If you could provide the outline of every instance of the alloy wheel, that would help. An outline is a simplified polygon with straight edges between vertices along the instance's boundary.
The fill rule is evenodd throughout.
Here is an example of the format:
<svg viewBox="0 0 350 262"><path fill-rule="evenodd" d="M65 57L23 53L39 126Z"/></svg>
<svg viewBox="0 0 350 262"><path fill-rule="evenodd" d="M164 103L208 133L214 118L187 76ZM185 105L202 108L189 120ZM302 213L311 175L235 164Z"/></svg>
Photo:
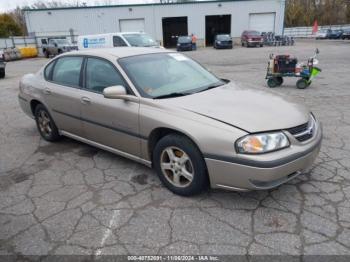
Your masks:
<svg viewBox="0 0 350 262"><path fill-rule="evenodd" d="M39 128L42 134L47 137L51 136L52 132L51 122L48 113L43 110L41 110L38 115L38 122Z"/></svg>
<svg viewBox="0 0 350 262"><path fill-rule="evenodd" d="M162 172L166 179L173 185L177 187L186 187L190 185L193 180L194 176L194 168L192 162L190 158L184 151L179 148L175 147L167 147L162 151L160 159L160 164Z"/></svg>

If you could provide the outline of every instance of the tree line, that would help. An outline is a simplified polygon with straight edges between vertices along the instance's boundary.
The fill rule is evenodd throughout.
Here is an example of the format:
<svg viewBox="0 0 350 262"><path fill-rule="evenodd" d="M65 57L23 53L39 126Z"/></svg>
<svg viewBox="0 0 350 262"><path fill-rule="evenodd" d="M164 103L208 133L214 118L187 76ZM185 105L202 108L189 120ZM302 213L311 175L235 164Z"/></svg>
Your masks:
<svg viewBox="0 0 350 262"><path fill-rule="evenodd" d="M288 27L305 26L309 26L313 25L316 19L319 25L331 25L346 24L350 24L350 0L286 0L285 22L285 26Z"/></svg>

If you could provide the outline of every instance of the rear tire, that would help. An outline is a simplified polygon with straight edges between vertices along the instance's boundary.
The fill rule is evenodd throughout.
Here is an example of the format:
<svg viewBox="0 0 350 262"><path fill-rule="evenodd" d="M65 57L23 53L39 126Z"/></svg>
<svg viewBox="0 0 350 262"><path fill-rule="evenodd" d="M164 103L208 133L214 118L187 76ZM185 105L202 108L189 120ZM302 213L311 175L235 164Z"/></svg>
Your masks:
<svg viewBox="0 0 350 262"><path fill-rule="evenodd" d="M1 70L0 73L0 78L5 78L5 69L3 70Z"/></svg>
<svg viewBox="0 0 350 262"><path fill-rule="evenodd" d="M303 89L307 88L309 84L308 85L308 81L305 79L299 79L296 84L297 88L299 89Z"/></svg>
<svg viewBox="0 0 350 262"><path fill-rule="evenodd" d="M185 196L197 195L209 187L209 181L207 173L206 165L201 153L195 144L191 140L184 136L176 134L171 134L162 138L156 145L153 152L153 165L161 181L169 190L178 195Z"/></svg>
<svg viewBox="0 0 350 262"><path fill-rule="evenodd" d="M45 57L48 58L50 57L50 53L47 51L45 51Z"/></svg>
<svg viewBox="0 0 350 262"><path fill-rule="evenodd" d="M59 133L58 129L48 111L42 104L38 104L35 108L35 112L34 113L35 119L39 133L40 133L41 137L47 141L52 142L58 141L61 137Z"/></svg>
<svg viewBox="0 0 350 262"><path fill-rule="evenodd" d="M280 86L282 85L284 80L283 81L283 77L276 77L275 80L277 81L277 85Z"/></svg>
<svg viewBox="0 0 350 262"><path fill-rule="evenodd" d="M271 78L267 80L267 84L270 88L274 88L278 86L278 83L276 79L275 78Z"/></svg>

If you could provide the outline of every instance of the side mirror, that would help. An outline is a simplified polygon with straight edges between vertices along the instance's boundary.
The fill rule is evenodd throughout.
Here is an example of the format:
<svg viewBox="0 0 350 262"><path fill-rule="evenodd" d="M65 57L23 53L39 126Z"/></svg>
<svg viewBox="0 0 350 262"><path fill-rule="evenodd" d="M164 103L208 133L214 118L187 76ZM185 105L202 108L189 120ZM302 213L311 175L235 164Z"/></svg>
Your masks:
<svg viewBox="0 0 350 262"><path fill-rule="evenodd" d="M116 85L118 86L112 86L108 87L103 90L103 94L105 98L114 99L123 99L127 94L125 87L120 85Z"/></svg>

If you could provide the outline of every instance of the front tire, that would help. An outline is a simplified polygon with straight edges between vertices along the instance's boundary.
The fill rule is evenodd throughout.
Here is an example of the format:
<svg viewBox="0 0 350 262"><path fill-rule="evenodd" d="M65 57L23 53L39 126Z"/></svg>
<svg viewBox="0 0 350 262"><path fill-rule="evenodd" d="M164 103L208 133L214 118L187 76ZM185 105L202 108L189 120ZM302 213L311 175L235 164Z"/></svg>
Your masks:
<svg viewBox="0 0 350 262"><path fill-rule="evenodd" d="M305 79L299 79L296 84L297 88L300 89L306 89L309 85L308 81Z"/></svg>
<svg viewBox="0 0 350 262"><path fill-rule="evenodd" d="M1 70L0 71L0 78L5 78L5 69Z"/></svg>
<svg viewBox="0 0 350 262"><path fill-rule="evenodd" d="M175 134L171 134L164 137L157 143L153 153L153 161L154 167L161 181L169 190L178 195L185 196L189 196L198 194L208 188L209 182L206 165L201 153L195 144L189 139L187 137Z"/></svg>
<svg viewBox="0 0 350 262"><path fill-rule="evenodd" d="M41 137L47 141L52 142L58 141L61 137L59 133L58 129L48 111L42 104L40 104L35 107L35 114L34 112L35 119L39 133L40 133Z"/></svg>

